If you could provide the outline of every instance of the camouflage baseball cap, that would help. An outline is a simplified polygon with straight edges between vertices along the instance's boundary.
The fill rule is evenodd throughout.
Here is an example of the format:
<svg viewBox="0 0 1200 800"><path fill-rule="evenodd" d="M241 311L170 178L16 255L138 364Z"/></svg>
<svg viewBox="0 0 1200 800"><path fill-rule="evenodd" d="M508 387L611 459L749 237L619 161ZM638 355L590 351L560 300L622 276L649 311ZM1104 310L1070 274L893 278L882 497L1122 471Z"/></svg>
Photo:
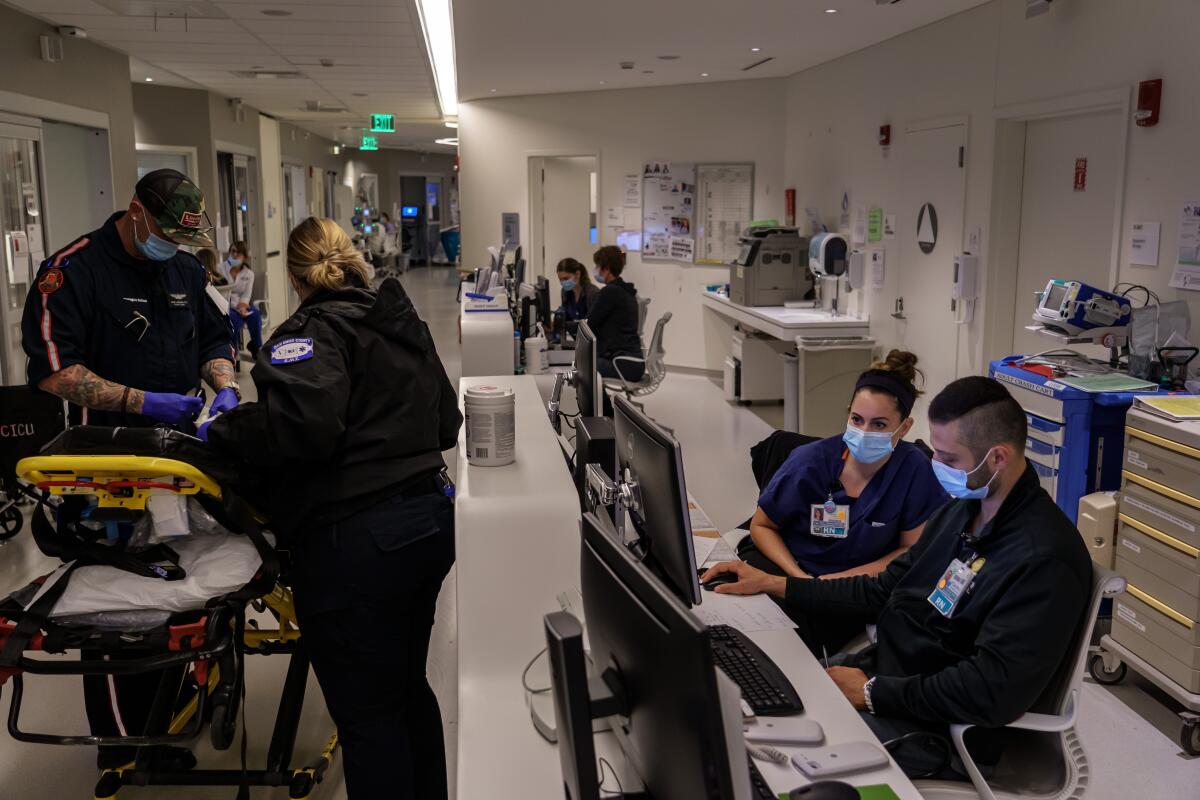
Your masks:
<svg viewBox="0 0 1200 800"><path fill-rule="evenodd" d="M213 226L206 212L203 194L193 181L180 172L170 169L160 169L148 173L138 181L135 191L138 200L158 224L165 237L180 245L214 248L212 234Z"/></svg>

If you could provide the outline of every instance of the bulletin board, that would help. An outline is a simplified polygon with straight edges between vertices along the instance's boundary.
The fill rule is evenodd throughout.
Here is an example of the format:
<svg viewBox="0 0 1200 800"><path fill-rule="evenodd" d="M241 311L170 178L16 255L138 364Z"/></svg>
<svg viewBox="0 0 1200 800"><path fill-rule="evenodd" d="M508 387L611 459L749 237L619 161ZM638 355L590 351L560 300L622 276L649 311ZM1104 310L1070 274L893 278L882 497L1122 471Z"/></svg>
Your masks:
<svg viewBox="0 0 1200 800"><path fill-rule="evenodd" d="M737 259L739 253L738 238L753 219L754 164L714 164L698 164L696 213L694 229L696 233L695 264L728 264Z"/></svg>
<svg viewBox="0 0 1200 800"><path fill-rule="evenodd" d="M658 161L645 163L643 171L642 214L642 258L693 263L695 251L696 165L692 163Z"/></svg>

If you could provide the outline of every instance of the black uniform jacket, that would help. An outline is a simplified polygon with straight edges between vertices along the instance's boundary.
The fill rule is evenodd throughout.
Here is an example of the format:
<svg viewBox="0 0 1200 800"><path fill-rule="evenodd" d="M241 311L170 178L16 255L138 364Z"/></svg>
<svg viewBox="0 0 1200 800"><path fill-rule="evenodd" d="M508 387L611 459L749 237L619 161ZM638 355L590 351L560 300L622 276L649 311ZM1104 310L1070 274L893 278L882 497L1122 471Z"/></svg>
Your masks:
<svg viewBox="0 0 1200 800"><path fill-rule="evenodd" d="M210 445L243 461L255 477L246 493L282 531L291 533L343 519L394 494L407 479L445 467L441 452L455 446L462 420L454 387L450 384L427 327L416 312L399 281L386 280L377 292L353 287L336 292L320 291L306 299L296 313L277 329L258 354L252 375L260 400L242 405L214 420L209 432Z"/></svg>
<svg viewBox="0 0 1200 800"><path fill-rule="evenodd" d="M941 723L965 723L988 727L1003 726L1036 707L1054 678L1082 622L1091 595L1092 563L1078 531L1042 488L1033 467L1029 465L997 513L973 541L964 534L979 509L979 501L953 500L930 516L920 540L876 577L859 576L831 581L788 579L787 603L808 613L837 612L860 615L879 624L877 646L861 655L859 666L877 679L872 688L872 702L878 715ZM983 559L968 591L948 619L927 600L954 558L971 564Z"/></svg>
<svg viewBox="0 0 1200 800"><path fill-rule="evenodd" d="M588 299L591 306L587 318L588 324L597 340L597 353L599 357L611 359L621 356L643 357L638 328L638 308L636 288L631 284L618 277L606 284L594 299Z"/></svg>
<svg viewBox="0 0 1200 800"><path fill-rule="evenodd" d="M126 212L115 213L100 229L79 238L43 262L25 304L22 322L22 343L28 359L28 381L34 386L51 374L78 363L102 378L144 391L186 393L199 386L201 366L216 358L233 358L231 326L227 314L206 296L206 272L195 257L182 251L167 261L157 262L131 257L125 250L114 223ZM72 422L112 426L148 426L156 423L137 414L84 410L71 406Z"/></svg>

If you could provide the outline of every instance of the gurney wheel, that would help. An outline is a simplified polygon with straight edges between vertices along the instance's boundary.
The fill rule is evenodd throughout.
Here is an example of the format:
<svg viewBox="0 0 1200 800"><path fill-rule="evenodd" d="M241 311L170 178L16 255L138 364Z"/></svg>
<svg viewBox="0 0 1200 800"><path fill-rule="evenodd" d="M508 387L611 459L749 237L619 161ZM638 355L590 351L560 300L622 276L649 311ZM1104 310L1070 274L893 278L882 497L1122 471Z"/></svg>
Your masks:
<svg viewBox="0 0 1200 800"><path fill-rule="evenodd" d="M297 772L293 777L289 786L289 800L307 800L310 796L315 787L315 781L312 775L307 772Z"/></svg>
<svg viewBox="0 0 1200 800"><path fill-rule="evenodd" d="M231 712L231 706L226 703L212 706L212 716L210 726L210 740L214 749L218 751L227 750L232 744L236 736L237 723L236 714Z"/></svg>
<svg viewBox="0 0 1200 800"><path fill-rule="evenodd" d="M24 522L24 518L19 508L14 505L0 512L0 541L5 541L15 536L22 530Z"/></svg>

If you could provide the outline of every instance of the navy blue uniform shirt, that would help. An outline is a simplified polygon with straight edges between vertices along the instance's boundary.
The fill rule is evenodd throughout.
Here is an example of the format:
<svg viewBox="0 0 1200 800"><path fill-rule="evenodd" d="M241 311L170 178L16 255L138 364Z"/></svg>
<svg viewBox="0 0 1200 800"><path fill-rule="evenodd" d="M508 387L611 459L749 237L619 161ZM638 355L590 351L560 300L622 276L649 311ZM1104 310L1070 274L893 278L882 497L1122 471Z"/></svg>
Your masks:
<svg viewBox="0 0 1200 800"><path fill-rule="evenodd" d="M781 536L802 569L813 575L835 574L876 560L899 547L900 533L920 526L949 499L935 477L929 459L912 444L901 441L886 463L872 478L857 498L849 497L840 482L845 446L840 435L797 447L774 475L759 499L759 506L780 529ZM831 493L835 503L849 506L850 527L846 538L817 537L810 533L811 507L813 503L824 503Z"/></svg>
<svg viewBox="0 0 1200 800"><path fill-rule="evenodd" d="M43 262L25 304L22 325L23 347L29 359L27 380L34 386L55 372L78 363L104 379L144 391L186 393L198 387L202 365L216 358L232 359L231 330L227 315L207 297L205 271L195 257L182 251L164 263L131 257L125 250L115 224L125 212L117 212L101 228L78 239ZM135 426L155 424L141 415L80 409L71 405L71 423Z"/></svg>

